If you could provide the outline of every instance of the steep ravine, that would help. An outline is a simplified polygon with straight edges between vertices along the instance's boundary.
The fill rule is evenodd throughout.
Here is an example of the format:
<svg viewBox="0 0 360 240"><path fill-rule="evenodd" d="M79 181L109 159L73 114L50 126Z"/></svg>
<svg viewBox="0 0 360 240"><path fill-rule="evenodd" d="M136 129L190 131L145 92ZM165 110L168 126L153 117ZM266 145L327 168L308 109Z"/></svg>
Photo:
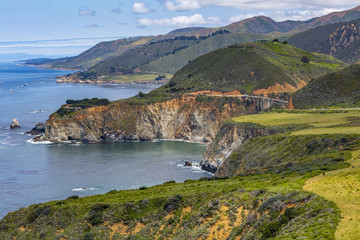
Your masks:
<svg viewBox="0 0 360 240"><path fill-rule="evenodd" d="M51 115L49 119L46 123L45 135L39 139L54 142L66 141L70 140L91 142L129 140L135 141L139 140L143 141L157 139L180 139L198 142L208 142L213 140L223 123L232 117L256 112L254 106L233 98L208 98L203 100L190 96L184 96L175 99L159 103L155 103L146 105L134 105L124 102L116 102L106 106L101 106L85 109L78 112L60 117L56 114Z"/></svg>
<svg viewBox="0 0 360 240"><path fill-rule="evenodd" d="M200 164L202 169L208 171L215 173L217 169L221 166L225 159L229 157L233 151L246 141L251 138L255 137L266 136L275 134L279 132L279 130L272 128L268 128L261 126L253 124L240 124L228 122L223 125L220 129L218 133L215 138L207 148L203 158Z"/></svg>

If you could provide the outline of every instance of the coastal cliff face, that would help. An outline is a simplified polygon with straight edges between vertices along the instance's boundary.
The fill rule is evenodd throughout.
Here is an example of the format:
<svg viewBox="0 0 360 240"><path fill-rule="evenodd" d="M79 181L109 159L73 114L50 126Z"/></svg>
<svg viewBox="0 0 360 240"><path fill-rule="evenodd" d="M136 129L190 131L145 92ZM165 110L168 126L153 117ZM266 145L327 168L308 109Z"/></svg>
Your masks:
<svg viewBox="0 0 360 240"><path fill-rule="evenodd" d="M208 171L215 173L217 170L223 163L231 154L235 150L246 141L251 138L272 135L278 133L276 129L267 128L253 124L245 124L227 123L223 125L213 141L207 148L203 158L200 164L202 169Z"/></svg>
<svg viewBox="0 0 360 240"><path fill-rule="evenodd" d="M230 98L215 98L199 99L193 96L182 96L182 97L159 103L155 103L146 105L134 105L124 102L116 102L106 106L93 107L60 117L56 114L51 115L49 119L46 123L45 135L37 140L43 140L55 142L72 140L79 141L96 142L104 140L107 141L117 141L121 140L144 141L155 139L180 139L201 142L208 142L213 140L221 126L224 122L232 117L252 113L256 111L253 106L239 100Z"/></svg>

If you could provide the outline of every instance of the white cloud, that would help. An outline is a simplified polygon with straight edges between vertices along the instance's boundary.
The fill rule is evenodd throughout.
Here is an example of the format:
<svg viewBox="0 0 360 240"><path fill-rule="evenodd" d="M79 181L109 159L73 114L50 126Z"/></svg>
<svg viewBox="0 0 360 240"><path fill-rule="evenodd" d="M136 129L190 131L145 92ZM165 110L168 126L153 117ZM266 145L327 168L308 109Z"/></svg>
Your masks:
<svg viewBox="0 0 360 240"><path fill-rule="evenodd" d="M191 16L178 16L171 18L154 19L144 18L139 19L139 23L144 26L150 26L154 25L161 26L186 26L195 25L214 24L218 23L222 20L219 18L213 17L205 18L200 14L195 14Z"/></svg>
<svg viewBox="0 0 360 240"><path fill-rule="evenodd" d="M338 9L324 8L326 9L312 10L290 11L276 11L272 13L269 14L269 17L272 17L274 20L279 21L290 20L288 19L295 20L299 20L303 21L304 20L308 20L315 17L318 17L326 15L332 12L341 11L346 9Z"/></svg>
<svg viewBox="0 0 360 240"><path fill-rule="evenodd" d="M316 9L333 8L350 8L359 5L359 0L326 0L328 1L320 0L278 0L274 1L256 0L164 0L165 7L169 11L190 11L206 7L212 6L216 6L237 8L243 10L273 10L296 9L308 9L312 10Z"/></svg>
<svg viewBox="0 0 360 240"><path fill-rule="evenodd" d="M81 9L79 9L79 15L82 16L94 16L96 15L96 11L92 10L91 11L88 7L84 7Z"/></svg>
<svg viewBox="0 0 360 240"><path fill-rule="evenodd" d="M202 7L198 1L187 0L183 0L177 1L179 3L176 5L172 2L168 0L165 1L165 6L168 11L185 11L194 10L198 9Z"/></svg>
<svg viewBox="0 0 360 240"><path fill-rule="evenodd" d="M138 14L142 13L146 13L151 12L151 11L145 3L141 3L135 2L134 4L133 2L132 10L133 12Z"/></svg>
<svg viewBox="0 0 360 240"><path fill-rule="evenodd" d="M229 22L231 23L240 21L245 19L255 17L253 16L258 16L262 15L260 16L266 15L263 13L259 13L257 14L242 14L235 16L229 18Z"/></svg>

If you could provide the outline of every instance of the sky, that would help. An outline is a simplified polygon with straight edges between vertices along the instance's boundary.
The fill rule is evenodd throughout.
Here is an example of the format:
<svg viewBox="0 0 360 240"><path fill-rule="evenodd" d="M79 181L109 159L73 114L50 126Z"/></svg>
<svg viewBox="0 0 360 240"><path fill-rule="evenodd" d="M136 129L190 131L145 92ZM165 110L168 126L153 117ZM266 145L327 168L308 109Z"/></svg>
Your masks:
<svg viewBox="0 0 360 240"><path fill-rule="evenodd" d="M38 54L51 53L51 44L59 45L59 42L46 40L61 40L62 47L57 49L65 55L81 51L96 42L104 39L108 40L125 37L165 34L170 31L179 28L195 26L210 27L224 26L233 22L254 16L263 15L268 16L277 21L288 20L305 20L324 15L331 12L349 9L360 5L359 0L311 0L277 0L273 1L259 0L139 0L135 1L115 0L0 0L0 54L15 52L30 52L29 42L35 42L48 45L39 48ZM10 43L18 44L13 48ZM66 49L67 44L73 49ZM33 45L33 53L37 49ZM22 48L21 43L26 43Z"/></svg>

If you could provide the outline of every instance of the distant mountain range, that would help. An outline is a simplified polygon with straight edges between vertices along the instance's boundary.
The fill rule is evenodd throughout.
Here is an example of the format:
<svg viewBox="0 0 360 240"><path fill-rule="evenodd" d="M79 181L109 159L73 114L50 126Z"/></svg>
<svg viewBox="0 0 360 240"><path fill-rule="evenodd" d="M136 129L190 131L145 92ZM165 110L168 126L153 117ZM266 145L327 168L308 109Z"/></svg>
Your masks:
<svg viewBox="0 0 360 240"><path fill-rule="evenodd" d="M324 16L311 19L307 21L287 21L277 22L268 17L260 16L247 19L219 28L190 28L178 29L164 35L145 37L136 37L100 43L77 56L48 62L41 62L53 68L81 69L86 70L84 76L89 76L93 79L103 76L109 77L124 74L145 73L172 74L184 66L190 61L204 54L223 47L238 43L262 40L271 40L275 38L285 39L289 38L288 42L306 50L330 54L350 63L357 60L357 56L349 58L345 49L351 49L350 53L356 52L359 47L358 41L351 41L352 47L348 48L348 40L334 38L342 47L335 46L337 53L329 51L333 46L323 48L323 44L317 42L329 37L325 35L343 25L343 22L360 19L360 6L352 9L340 12L335 12ZM323 27L327 29L324 34L319 34L315 39L307 36L318 31L308 29Z"/></svg>
<svg viewBox="0 0 360 240"><path fill-rule="evenodd" d="M360 19L356 20L342 23L336 23L322 26L311 29L294 35L290 37L287 41L291 44L298 47L309 51L322 53L331 55L345 62L352 63L360 61Z"/></svg>

